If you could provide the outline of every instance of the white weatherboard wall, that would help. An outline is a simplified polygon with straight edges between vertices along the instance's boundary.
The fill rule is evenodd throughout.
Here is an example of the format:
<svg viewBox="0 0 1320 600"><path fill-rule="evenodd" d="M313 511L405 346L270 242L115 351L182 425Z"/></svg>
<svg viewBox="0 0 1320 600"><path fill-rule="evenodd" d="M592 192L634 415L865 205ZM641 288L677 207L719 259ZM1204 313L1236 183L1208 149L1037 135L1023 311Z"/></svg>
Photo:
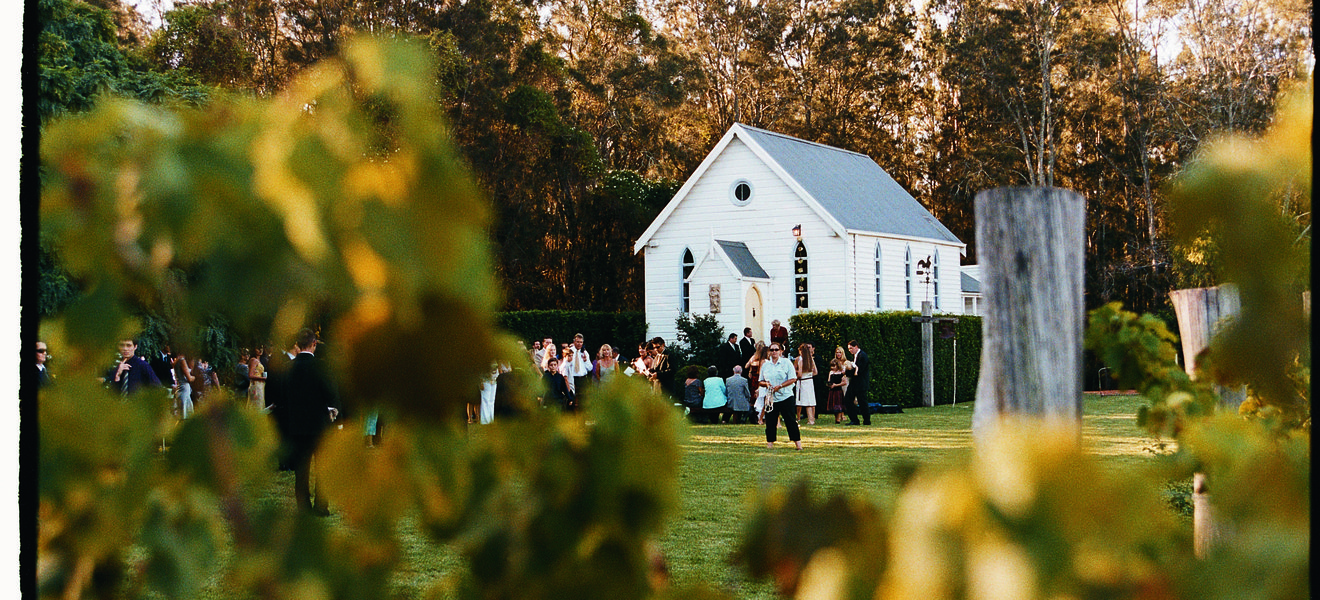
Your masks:
<svg viewBox="0 0 1320 600"><path fill-rule="evenodd" d="M753 332L758 339L766 339L771 319L787 321L794 311L793 278L793 256L797 241L790 230L799 223L808 254L810 310L846 310L846 244L768 167L740 139L734 138L697 181L684 199L651 238L645 250L646 306L649 335L675 339L675 322L681 306L683 251L690 248L697 262L705 255L713 238L744 243L773 280L759 283L765 303L762 331ZM747 285L739 285L737 291L726 289L733 278L722 281L722 310L719 317L727 332L741 333ZM708 285L715 269L710 273L693 273L699 277L692 287L692 311L697 314L708 312ZM754 189L751 203L740 207L730 201L730 189L736 180L748 180Z"/></svg>
<svg viewBox="0 0 1320 600"><path fill-rule="evenodd" d="M920 310L921 302L928 299L934 302L936 285L940 295L940 305L936 312L961 313L961 284L959 269L961 251L959 247L927 240L909 239L863 234L852 234L849 250L857 257L852 263L850 290L855 291L848 308L851 312ZM916 275L918 261L939 254L939 277L928 286ZM907 305L905 282L905 252L911 248L912 306ZM881 306L876 307L875 254L877 243L881 251Z"/></svg>

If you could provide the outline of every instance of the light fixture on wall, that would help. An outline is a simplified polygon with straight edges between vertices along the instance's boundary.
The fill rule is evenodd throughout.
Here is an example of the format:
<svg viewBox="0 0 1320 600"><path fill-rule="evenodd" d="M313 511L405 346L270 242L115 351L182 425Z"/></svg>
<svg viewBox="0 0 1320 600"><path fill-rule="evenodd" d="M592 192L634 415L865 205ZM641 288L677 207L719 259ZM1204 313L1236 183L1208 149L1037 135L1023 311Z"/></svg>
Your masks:
<svg viewBox="0 0 1320 600"><path fill-rule="evenodd" d="M802 227L799 223L792 228L792 233L795 238L801 240Z"/></svg>

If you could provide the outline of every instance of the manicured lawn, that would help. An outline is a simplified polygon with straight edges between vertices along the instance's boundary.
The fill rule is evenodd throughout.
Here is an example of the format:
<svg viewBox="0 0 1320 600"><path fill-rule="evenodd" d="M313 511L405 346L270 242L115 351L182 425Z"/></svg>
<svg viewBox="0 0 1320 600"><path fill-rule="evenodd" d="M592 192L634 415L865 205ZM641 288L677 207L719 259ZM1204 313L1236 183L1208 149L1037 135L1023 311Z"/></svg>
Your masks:
<svg viewBox="0 0 1320 600"><path fill-rule="evenodd" d="M970 451L972 403L955 406L909 409L898 415L874 415L871 427L835 426L832 414L818 419L816 425L803 425L804 451L796 452L781 428L775 450L765 449L763 425L690 425L679 468L681 504L660 541L674 584L702 582L731 589L738 598L774 599L771 583L750 580L727 561L741 539L744 522L759 492L772 486L786 486L808 477L820 494L847 493L863 495L887 507L894 500L900 467L916 464L937 464L955 459ZM1154 442L1135 427L1135 414L1142 401L1134 396L1100 396L1089 394L1085 397L1084 444L1113 468L1129 467L1151 460ZM395 578L396 592L407 598L421 598L430 587L465 567L455 551L427 541L410 522L400 523L407 565ZM291 503L292 474L280 473L267 501ZM232 597L212 589L214 598Z"/></svg>
<svg viewBox="0 0 1320 600"><path fill-rule="evenodd" d="M765 449L763 425L693 425L684 448L679 481L683 505L661 541L674 583L704 581L737 589L742 598L774 598L770 583L749 581L726 560L740 541L744 520L759 490L772 486L786 486L807 477L821 494L844 493L860 494L888 507L898 487L898 467L915 464L935 464L960 457L970 450L972 403L905 410L901 415L873 415L871 427L835 425L833 415L818 418L816 426L803 425L804 451L796 452L781 428L775 450ZM1084 438L1087 448L1118 468L1151 459L1152 440L1136 428L1135 413L1142 400L1131 396L1086 395L1084 407Z"/></svg>

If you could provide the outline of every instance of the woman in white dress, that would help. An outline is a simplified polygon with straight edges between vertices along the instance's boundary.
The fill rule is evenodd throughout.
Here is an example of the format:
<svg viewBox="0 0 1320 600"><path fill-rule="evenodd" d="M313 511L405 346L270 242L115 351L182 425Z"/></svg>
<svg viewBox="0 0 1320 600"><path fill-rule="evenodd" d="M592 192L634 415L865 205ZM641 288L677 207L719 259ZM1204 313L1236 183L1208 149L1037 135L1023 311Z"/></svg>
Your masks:
<svg viewBox="0 0 1320 600"><path fill-rule="evenodd" d="M194 411L194 405L192 399L192 384L196 379L185 355L180 354L173 359L173 367L177 389L175 403L178 411L182 418L186 419L191 417Z"/></svg>
<svg viewBox="0 0 1320 600"><path fill-rule="evenodd" d="M496 381L499 374L508 370L507 366L503 365L492 365L492 372L489 378L482 382L480 394L480 403L478 412L479 422L484 425L493 421L496 386Z"/></svg>
<svg viewBox="0 0 1320 600"><path fill-rule="evenodd" d="M814 377L818 372L814 361L814 349L809 343L802 343L798 349L798 357L795 365L798 375L797 383L795 392L797 417L800 422L804 407L806 410L808 418L807 424L815 425L816 407L816 399Z"/></svg>

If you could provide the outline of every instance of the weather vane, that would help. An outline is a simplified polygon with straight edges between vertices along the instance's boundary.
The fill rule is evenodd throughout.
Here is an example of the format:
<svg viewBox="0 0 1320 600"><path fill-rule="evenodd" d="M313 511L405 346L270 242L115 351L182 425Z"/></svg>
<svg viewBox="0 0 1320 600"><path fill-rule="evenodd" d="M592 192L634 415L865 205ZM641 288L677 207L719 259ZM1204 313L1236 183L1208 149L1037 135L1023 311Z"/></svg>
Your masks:
<svg viewBox="0 0 1320 600"><path fill-rule="evenodd" d="M925 283L926 300L929 301L930 297L930 285L932 281L932 257L928 255L925 259L917 260L917 265L916 274L921 282Z"/></svg>

